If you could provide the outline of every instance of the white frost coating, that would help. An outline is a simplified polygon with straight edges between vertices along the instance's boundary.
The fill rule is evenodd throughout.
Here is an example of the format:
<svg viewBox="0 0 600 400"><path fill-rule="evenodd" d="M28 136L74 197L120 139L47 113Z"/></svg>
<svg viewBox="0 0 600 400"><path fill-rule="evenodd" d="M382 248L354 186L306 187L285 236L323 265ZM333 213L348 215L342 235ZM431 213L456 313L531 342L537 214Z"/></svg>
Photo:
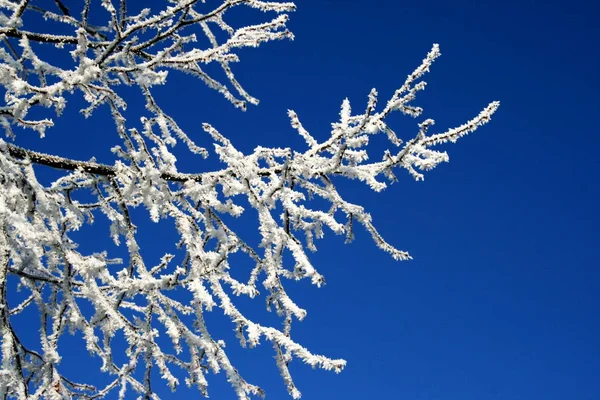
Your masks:
<svg viewBox="0 0 600 400"><path fill-rule="evenodd" d="M136 15L128 15L125 1L80 2L82 9L67 9L62 1L47 2L48 10L42 10L28 1L0 1L0 82L6 94L0 108L0 123L9 139L27 127L44 135L54 122L43 115L44 107L60 115L71 93L81 94L87 105L80 111L89 118L98 107L108 107L122 143L111 150L119 158L113 166L72 160L22 149L0 139L0 398L157 398L153 376L158 376L174 391L183 381L208 396L209 374L224 372L240 400L264 394L260 388L246 381L230 359L223 340L212 336L203 315L219 311L230 319L241 346L252 347L269 342L274 348L276 364L291 397L301 397L288 367L295 358L313 367L341 372L346 361L315 354L292 339L292 321L305 319L307 312L287 295L286 282L306 279L320 287L326 281L311 262L308 251L317 251L316 241L330 231L351 241L357 223L369 232L376 245L397 260L411 259L409 253L397 249L380 236L367 210L344 199L335 186L333 176L355 179L380 192L397 179L393 170L404 167L415 179L449 159L446 153L432 149L434 145L453 142L488 122L500 104L493 102L471 121L442 133L427 134L434 121L426 118L413 137L403 142L385 121L392 111L418 118L424 111L412 102L426 84L420 80L440 54L437 44L378 112L376 89L369 93L364 110L356 113L346 98L328 136L309 134L293 110L287 111L292 126L307 144L304 149L258 147L246 155L212 125L203 124L223 165L222 169L198 174L179 173L172 148L182 141L191 152L205 157L210 153L196 144L162 108L152 92L154 86L166 84L171 72L182 71L198 78L239 108L258 103L236 80L229 63L238 62L237 48L256 47L268 41L294 38L285 26L294 3L251 0L227 0L218 5L190 0L171 0L164 10L145 9ZM73 381L61 373L61 337L67 332L80 332L90 356L101 360L101 371L112 378L103 388ZM144 243L139 243L132 209L144 207L151 222L172 221L178 233L177 244L154 265L144 257ZM84 255L71 235L103 215L110 223L110 238L128 252L125 262L104 252ZM283 320L280 327L265 326L239 310L237 296L258 297ZM19 327L13 326L13 318L31 307L39 314L40 351L29 349L19 338ZM126 101L119 95L121 85L138 86L147 109L136 127L125 121ZM226 22L227 10L243 5L275 16L263 22L235 29ZM230 226L231 217L256 216L259 240L246 240ZM39 164L62 169L65 174L46 187L35 178ZM369 157L370 137L381 134L387 138L392 149ZM68 66L42 59L50 53L36 52L42 45L73 62ZM246 257L251 269L244 281L238 278L238 255ZM204 64L217 64L222 70L223 83L203 71ZM50 25L28 23L30 15L42 11ZM127 349L113 347L112 338L119 333L127 341ZM18 283L24 296L16 302L10 282ZM51 33L57 23L72 31L71 35ZM205 49L196 44L203 34L208 39ZM107 19L102 26L93 25L103 16Z"/></svg>

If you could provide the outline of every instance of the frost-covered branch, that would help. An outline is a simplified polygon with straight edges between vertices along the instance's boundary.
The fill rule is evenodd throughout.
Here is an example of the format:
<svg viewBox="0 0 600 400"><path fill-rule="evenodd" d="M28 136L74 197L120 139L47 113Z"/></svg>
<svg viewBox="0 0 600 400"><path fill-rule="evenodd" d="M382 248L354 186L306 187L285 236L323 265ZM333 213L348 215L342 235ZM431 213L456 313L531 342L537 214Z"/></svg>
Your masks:
<svg viewBox="0 0 600 400"><path fill-rule="evenodd" d="M405 142L388 126L387 117L395 111L416 118L424 111L413 103L418 92L426 88L422 78L440 53L437 44L380 109L376 90L372 90L360 112L354 114L348 100L343 100L339 118L327 135L308 133L295 111L288 111L292 126L306 142L306 149L260 147L245 155L215 127L204 123L203 130L211 137L222 168L189 175L178 170L172 148L181 141L192 154L207 157L210 152L196 145L171 116L164 112L152 88L166 83L170 71L181 71L199 79L239 108L258 103L236 79L230 64L239 61L236 50L294 36L286 29L287 14L296 7L291 3L250 0L227 0L217 6L193 0L170 0L163 11L145 9L136 15L128 14L126 1L86 1L77 10L69 3L56 0L54 9L44 9L34 1L0 1L0 81L5 93L0 116L8 141L30 128L44 135L53 125L52 115L41 116L46 108L60 115L73 93L81 94L86 105L80 111L88 118L101 106L111 111L120 145L112 149L117 161L111 165L35 152L0 139L0 333L1 337L0 398L127 398L132 391L147 398L155 398L155 371L173 391L183 383L208 395L208 374L224 372L240 400L264 394L261 388L246 381L227 353L224 340L213 335L204 313L218 311L230 319L242 347L254 347L267 340L274 349L276 363L290 396L301 397L288 366L295 359L314 367L341 372L346 361L315 354L292 337L292 323L304 319L308 313L287 294L288 280L307 280L320 287L326 280L311 262L309 254L328 230L351 241L358 223L369 233L377 246L399 261L411 258L409 254L384 240L367 210L346 200L336 188L336 177L358 180L378 192L397 179L394 171L402 167L419 181L425 172L448 160L447 154L432 147L459 139L489 121L499 104L495 101L468 123L441 133L429 134L433 121L427 118ZM113 377L104 388L75 382L61 372L61 338L67 332L80 332L90 355L101 363L100 371ZM179 235L157 264L144 257L144 242L138 238L144 222L136 220L136 208L145 208L152 222L171 221ZM121 259L105 252L85 253L72 234L98 218L109 220L111 240L122 249ZM238 308L236 297L264 298L269 309L281 318L281 326L264 326ZM40 319L38 347L26 348L13 324L14 317L32 308ZM121 86L137 86L147 110L136 127L127 121ZM226 22L228 9L245 6L274 16L254 25L235 29ZM257 240L242 237L229 218L244 215L257 220ZM391 148L371 160L368 145L374 135L385 135ZM38 181L39 165L62 170L62 177L48 185ZM236 279L234 254L242 254L253 267L245 279ZM50 52L69 52L73 65L55 64ZM203 71L206 64L217 64L222 72L221 79ZM43 15L48 25L30 24L28 17ZM117 334L127 341L126 350L112 343ZM198 35L207 37L207 47L198 46ZM104 25L95 25L104 16Z"/></svg>

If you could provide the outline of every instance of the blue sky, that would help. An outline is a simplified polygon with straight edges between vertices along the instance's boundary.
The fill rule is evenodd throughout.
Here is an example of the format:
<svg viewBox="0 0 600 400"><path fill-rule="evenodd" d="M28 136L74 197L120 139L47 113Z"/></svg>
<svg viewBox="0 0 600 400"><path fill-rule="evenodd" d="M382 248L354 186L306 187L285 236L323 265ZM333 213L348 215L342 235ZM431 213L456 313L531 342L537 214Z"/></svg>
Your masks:
<svg viewBox="0 0 600 400"><path fill-rule="evenodd" d="M256 145L301 146L301 141L290 126L285 111L292 107L315 138L324 139L344 97L348 97L356 108L363 109L370 88L378 88L382 100L389 97L435 43L440 43L442 55L425 79L430 83L415 103L425 108L424 118L435 118L438 131L457 125L474 116L493 99L502 103L491 123L455 145L446 146L451 162L427 174L424 182L416 182L399 170L400 181L378 195L357 184L343 185L348 196L364 203L387 240L412 254L414 261L397 263L376 248L362 230L350 246L332 234L321 242L313 261L328 282L321 290L303 282L289 288L301 306L308 310L308 318L295 326L295 338L313 351L347 359L349 365L341 375L311 369L295 361L291 370L305 399L516 400L600 399L600 273L597 253L600 236L600 219L597 206L600 138L596 119L599 107L598 10L592 1L411 1L299 0L289 25L297 39L241 52L242 62L234 67L240 81L262 104L243 113L191 78L173 76L168 87L160 90L166 108L189 132L202 122L210 122L242 150L251 151ZM269 347L241 351L231 340L232 357L248 380L266 389L268 399L287 398ZM55 135L81 135L80 127L66 123L64 132L50 131L47 140L31 145L81 159L108 154L109 147L117 143L116 134L90 130L86 148L62 143ZM234 399L234 394L220 376L211 381L211 399ZM396 118L392 124L404 139L413 137L418 121ZM215 329L226 337L232 333L226 322L214 316ZM181 160L182 165L192 172L195 161ZM146 239L153 246L157 237L147 232ZM191 393L185 391L164 398L180 398Z"/></svg>

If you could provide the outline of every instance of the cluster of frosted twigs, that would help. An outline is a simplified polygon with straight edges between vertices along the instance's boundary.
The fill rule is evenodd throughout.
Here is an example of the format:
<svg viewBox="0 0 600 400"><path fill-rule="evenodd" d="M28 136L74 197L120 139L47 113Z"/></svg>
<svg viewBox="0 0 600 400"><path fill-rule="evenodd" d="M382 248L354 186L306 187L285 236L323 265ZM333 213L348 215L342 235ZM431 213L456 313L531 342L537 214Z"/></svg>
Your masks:
<svg viewBox="0 0 600 400"><path fill-rule="evenodd" d="M323 142L304 129L296 113L289 111L292 127L305 139L306 149L258 147L252 154L243 154L215 128L205 123L202 128L212 137L223 169L197 174L179 173L171 148L181 141L194 153L207 156L160 106L153 95L152 86L165 84L170 70L182 71L204 82L238 107L257 102L237 81L229 65L239 60L235 50L293 36L285 27L292 3L245 0L210 1L170 0L159 13L149 8L130 16L125 0L83 0L75 3L0 0L0 81L5 99L0 105L0 122L5 130L7 141L0 139L0 398L65 399L127 398L129 391L149 399L158 398L154 390L156 372L174 390L183 382L208 395L208 373L224 372L240 400L264 393L258 386L248 383L230 361L223 341L212 335L203 315L215 309L230 318L241 345L251 347L268 341L274 349L276 362L291 397L301 397L287 366L294 359L326 370L342 371L345 361L314 354L291 338L291 322L303 319L307 313L286 294L285 281L307 279L317 286L325 281L306 255L328 229L351 240L357 223L369 232L377 246L399 260L411 258L382 239L365 209L342 198L332 177L358 179L377 191L386 187L385 180L395 181L394 169L405 168L416 180L449 157L433 147L439 143L453 142L490 120L499 103L492 103L468 123L440 134L428 134L433 121L425 119L412 139L401 141L385 121L392 111L418 118L422 110L412 104L417 92L426 87L421 78L439 54L437 44L382 108L377 107L377 91L372 90L364 110L353 114L348 99L343 102L339 118ZM81 93L86 105L80 112L90 117L99 106L110 109L121 145L112 149L118 161L111 165L73 160L29 150L10 143L21 129L33 129L43 135L54 123L33 110L48 110L60 115L72 93ZM111 378L103 388L76 382L61 373L61 337L70 331L80 333L92 358L100 361L102 371ZM172 220L178 232L177 255L165 254L157 265L147 265L131 210L146 207L151 221ZM72 236L86 223L103 216L110 222L111 239L126 248L126 261L102 253L84 254ZM268 308L282 318L281 327L259 325L236 307L236 296L265 297ZM235 29L226 22L226 14L232 7L248 7L276 16L265 22ZM140 115L136 125L125 119L125 101L119 94L120 86L138 86L146 104L146 115ZM14 318L29 308L37 310L39 342L32 345L21 340ZM244 213L257 216L260 244L251 245L226 222ZM232 254L242 252L254 266L246 280L233 279ZM366 154L371 136L385 134L393 151L386 151L374 161ZM65 171L61 178L46 186L35 177L40 164ZM73 63L68 67L54 63L48 51L67 52ZM203 71L207 64L219 65L224 83ZM117 333L126 339L127 347L112 345ZM208 37L207 48L199 48L196 34ZM159 334L169 338L170 347L157 340ZM328 204L326 209L316 209L314 204ZM324 200L318 203L308 201L312 196ZM18 284L20 302L14 302ZM58 140L60 132L49 135Z"/></svg>

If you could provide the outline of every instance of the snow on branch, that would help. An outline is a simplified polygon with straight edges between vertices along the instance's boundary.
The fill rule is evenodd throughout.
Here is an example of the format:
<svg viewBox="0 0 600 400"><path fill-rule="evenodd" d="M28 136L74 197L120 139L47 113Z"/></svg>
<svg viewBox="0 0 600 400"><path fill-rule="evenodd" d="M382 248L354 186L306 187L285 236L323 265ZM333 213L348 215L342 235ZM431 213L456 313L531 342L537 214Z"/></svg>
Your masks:
<svg viewBox="0 0 600 400"><path fill-rule="evenodd" d="M358 180L378 192L397 179L393 171L403 167L417 180L449 157L433 146L453 142L488 122L500 104L493 102L471 121L442 133L428 134L434 120L421 121L413 137L402 140L385 120L393 111L417 118L424 111L413 103L418 92L426 87L422 78L440 53L437 44L378 112L378 92L372 89L361 112L355 113L347 99L342 102L339 118L323 141L305 129L295 111L289 110L291 125L307 144L305 149L259 147L247 155L237 149L232 141L208 123L202 127L214 140L214 151L223 165L221 169L195 174L180 173L170 149L182 141L191 153L207 157L210 151L197 146L171 116L164 112L152 91L154 86L166 84L170 71L190 73L240 109L257 102L237 80L229 64L240 60L235 50L293 37L285 25L294 3L251 0L227 0L218 5L191 0L171 0L163 11L145 9L134 15L128 14L126 1L84 1L77 10L59 0L43 3L24 1L0 1L0 82L6 94L0 108L0 122L9 141L26 128L44 135L54 122L33 111L48 108L60 116L71 93L80 93L86 105L80 111L88 118L101 106L110 110L121 144L112 149L118 161L110 165L35 152L0 139L0 398L58 398L129 398L132 393L157 400L155 370L173 391L181 384L196 387L202 395L208 395L208 374L224 372L239 400L265 394L261 388L246 381L230 359L223 340L212 334L204 315L217 310L230 319L242 347L254 347L267 340L274 349L276 363L290 396L300 398L288 366L295 358L313 367L340 372L346 361L313 353L292 338L292 322L304 320L308 313L287 294L287 280L307 280L320 287L326 280L311 262L309 254L327 231L352 240L357 224L362 225L377 246L397 260L411 259L408 253L398 249L383 238L367 210L344 199L336 188L334 176ZM75 382L62 373L61 338L67 332L80 332L90 356L100 361L101 371L112 378L104 387ZM174 253L167 253L153 266L145 257L133 209L146 208L150 221L172 220L178 235ZM73 234L98 217L110 222L110 238L124 250L125 260L107 254L82 252ZM267 308L282 318L280 327L262 325L238 309L236 297L266 298ZM119 93L122 85L138 87L147 109L138 126L128 126L123 112L127 105ZM39 317L39 348L30 349L20 340L14 317L32 308ZM266 21L236 29L226 22L228 9L244 6L267 13ZM238 234L228 221L243 214L257 216L259 244ZM370 138L379 134L387 138L390 148L373 161L368 153ZM40 165L59 169L64 174L52 184L42 184L36 176ZM252 267L245 281L233 277L238 275L234 254L244 255ZM41 48L69 54L72 66L55 63ZM206 64L217 64L223 72L223 82L204 71ZM126 339L127 350L112 343L118 333ZM29 17L41 14L49 24L35 25ZM13 302L16 281L25 297ZM198 34L208 38L206 49L198 45ZM312 197L319 197L326 208L315 207ZM59 23L60 35L51 31ZM104 25L94 25L104 16Z"/></svg>

